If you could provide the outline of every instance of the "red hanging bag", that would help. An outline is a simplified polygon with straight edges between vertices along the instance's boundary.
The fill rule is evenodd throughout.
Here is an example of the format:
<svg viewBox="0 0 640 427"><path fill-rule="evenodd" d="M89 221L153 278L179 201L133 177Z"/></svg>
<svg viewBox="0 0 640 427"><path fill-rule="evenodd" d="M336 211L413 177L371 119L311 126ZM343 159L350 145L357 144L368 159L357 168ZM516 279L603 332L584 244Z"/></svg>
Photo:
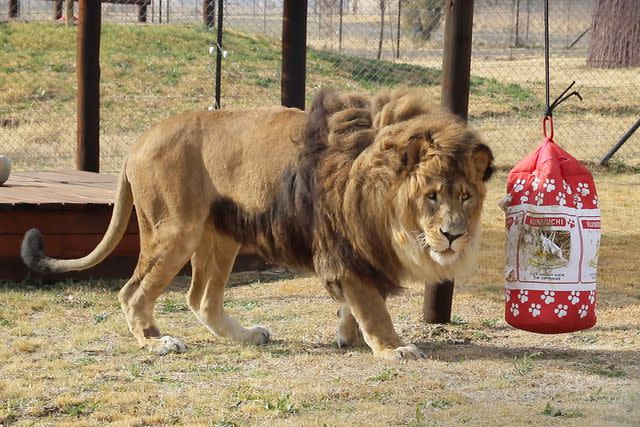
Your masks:
<svg viewBox="0 0 640 427"><path fill-rule="evenodd" d="M507 322L516 328L539 333L560 333L577 331L592 327L596 322L596 276L601 220L597 194L592 174L586 167L556 144L553 139L553 125L551 117L544 117L545 138L539 147L511 170L507 182L507 195L503 204L506 214L506 293L505 317ZM547 136L547 124L551 130Z"/></svg>

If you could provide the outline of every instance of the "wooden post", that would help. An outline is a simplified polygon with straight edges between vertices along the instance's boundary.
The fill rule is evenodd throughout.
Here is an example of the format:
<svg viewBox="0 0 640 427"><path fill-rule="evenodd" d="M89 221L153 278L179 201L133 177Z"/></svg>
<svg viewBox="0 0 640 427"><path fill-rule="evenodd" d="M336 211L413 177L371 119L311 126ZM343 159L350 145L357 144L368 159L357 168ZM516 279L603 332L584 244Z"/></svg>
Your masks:
<svg viewBox="0 0 640 427"><path fill-rule="evenodd" d="M305 105L306 52L307 24L307 0L284 0L283 16L282 51L281 102L283 106L304 109Z"/></svg>
<svg viewBox="0 0 640 427"><path fill-rule="evenodd" d="M203 0L203 18L205 26L208 29L214 27L215 23L215 0Z"/></svg>
<svg viewBox="0 0 640 427"><path fill-rule="evenodd" d="M148 2L146 1L142 1L144 2L137 3L136 7L137 9L137 14L138 22L142 23L146 23L147 21L147 16Z"/></svg>
<svg viewBox="0 0 640 427"><path fill-rule="evenodd" d="M63 1L64 0L55 0L53 3L53 12L52 10L53 19L57 21L59 19L62 17Z"/></svg>
<svg viewBox="0 0 640 427"><path fill-rule="evenodd" d="M466 120L468 115L468 107L472 34L473 12L474 0L447 0L445 6L445 34L441 89L441 103L451 111ZM423 307L423 320L428 323L450 323L454 284L453 280L448 280L438 283L425 283Z"/></svg>
<svg viewBox="0 0 640 427"><path fill-rule="evenodd" d="M8 7L8 17L11 18L18 18L19 14L19 0L9 0Z"/></svg>
<svg viewBox="0 0 640 427"><path fill-rule="evenodd" d="M447 0L446 4L445 19L444 54L442 70L441 97L442 104L455 114L466 120L468 111L472 32L473 16L473 0Z"/></svg>
<svg viewBox="0 0 640 427"><path fill-rule="evenodd" d="M77 169L86 171L99 172L99 126L100 122L99 113L100 106L99 99L99 92L100 70L99 64L100 48L101 16L101 3L93 0L80 0L79 3L77 39L77 83L78 87L77 100Z"/></svg>

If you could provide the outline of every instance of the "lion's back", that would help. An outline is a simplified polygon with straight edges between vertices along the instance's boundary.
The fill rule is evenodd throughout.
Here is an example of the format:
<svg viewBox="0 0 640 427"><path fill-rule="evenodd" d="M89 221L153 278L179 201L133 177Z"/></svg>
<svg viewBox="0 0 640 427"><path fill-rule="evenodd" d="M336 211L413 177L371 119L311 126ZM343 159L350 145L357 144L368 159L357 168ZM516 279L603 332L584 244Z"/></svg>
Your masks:
<svg viewBox="0 0 640 427"><path fill-rule="evenodd" d="M196 184L201 186L203 197L209 191L211 197L222 196L228 197L249 208L261 208L273 198L284 170L292 164L298 156L305 117L303 111L281 107L267 107L242 110L224 110L183 113L163 120L145 132L129 151L127 165L128 170L147 170L151 167L159 173L171 174L174 182L190 182L202 180Z"/></svg>

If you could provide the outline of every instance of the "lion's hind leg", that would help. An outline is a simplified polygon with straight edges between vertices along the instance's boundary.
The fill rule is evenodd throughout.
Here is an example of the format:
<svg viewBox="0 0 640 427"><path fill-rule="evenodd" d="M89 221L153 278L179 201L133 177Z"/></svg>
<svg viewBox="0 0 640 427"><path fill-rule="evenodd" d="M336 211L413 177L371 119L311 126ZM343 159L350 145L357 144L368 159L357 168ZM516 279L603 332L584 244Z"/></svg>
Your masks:
<svg viewBox="0 0 640 427"><path fill-rule="evenodd" d="M187 297L187 303L200 321L210 330L218 336L231 338L237 341L258 345L265 344L268 340L270 335L268 330L259 326L248 328L242 326L234 319L225 312L223 304L225 287L232 270L233 264L240 246L236 241L217 232L212 225L208 223L199 245L191 259L192 269L192 281Z"/></svg>
<svg viewBox="0 0 640 427"><path fill-rule="evenodd" d="M338 348L343 348L357 345L364 342L363 341L362 333L356 320L349 308L348 304L343 304L339 309L337 315L339 319L337 341Z"/></svg>
<svg viewBox="0 0 640 427"><path fill-rule="evenodd" d="M141 348L146 348L160 355L173 352L184 352L187 348L181 341L173 337L161 334L153 316L155 302L170 282L179 272L186 263L194 250L202 230L202 226L193 228L172 227L166 223L162 226L154 229L139 215L139 225L141 241L140 256L133 276L119 292L119 299L130 330L137 340ZM172 230L181 230L173 233Z"/></svg>

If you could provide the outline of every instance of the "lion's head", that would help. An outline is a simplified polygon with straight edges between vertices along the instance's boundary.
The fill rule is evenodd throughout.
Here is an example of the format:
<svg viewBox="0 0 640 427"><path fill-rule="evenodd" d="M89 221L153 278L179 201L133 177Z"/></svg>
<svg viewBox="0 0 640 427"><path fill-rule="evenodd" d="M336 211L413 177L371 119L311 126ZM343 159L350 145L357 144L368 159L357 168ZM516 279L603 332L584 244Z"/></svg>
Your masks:
<svg viewBox="0 0 640 427"><path fill-rule="evenodd" d="M323 178L325 204L329 209L332 226L342 229L358 253L377 269L390 277L418 280L437 280L454 277L471 266L479 238L481 210L486 193L485 182L491 175L493 157L489 148L457 117L439 108L431 106L417 90L403 89L378 94L365 106L359 98L341 98L345 105L330 111L333 103L324 101L328 111L327 128L328 151L320 165L319 176Z"/></svg>

